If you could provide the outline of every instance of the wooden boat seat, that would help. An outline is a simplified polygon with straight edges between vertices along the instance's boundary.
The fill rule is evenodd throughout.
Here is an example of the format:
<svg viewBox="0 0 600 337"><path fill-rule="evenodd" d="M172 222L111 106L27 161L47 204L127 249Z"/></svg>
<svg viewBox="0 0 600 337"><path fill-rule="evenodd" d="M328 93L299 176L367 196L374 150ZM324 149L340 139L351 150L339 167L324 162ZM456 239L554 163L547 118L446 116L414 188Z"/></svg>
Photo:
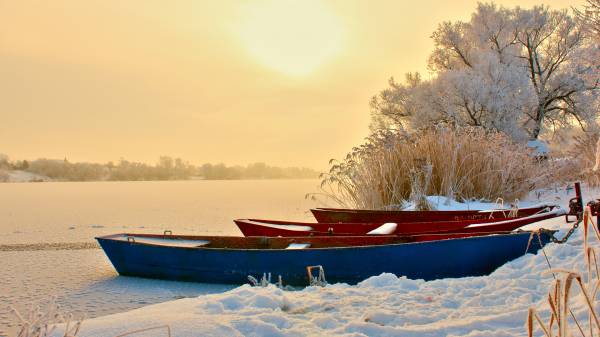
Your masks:
<svg viewBox="0 0 600 337"><path fill-rule="evenodd" d="M291 243L284 249L305 249L310 247L312 245L309 243Z"/></svg>
<svg viewBox="0 0 600 337"><path fill-rule="evenodd" d="M397 223L384 223L384 224L371 231L366 234L368 235L389 235L394 233L397 227Z"/></svg>
<svg viewBox="0 0 600 337"><path fill-rule="evenodd" d="M145 243L154 245L167 246L181 247L186 248L192 248L205 246L210 244L210 241L206 240L195 240L174 238L164 237L147 237L127 235L123 235L122 237L117 237L118 240L128 241L138 243Z"/></svg>

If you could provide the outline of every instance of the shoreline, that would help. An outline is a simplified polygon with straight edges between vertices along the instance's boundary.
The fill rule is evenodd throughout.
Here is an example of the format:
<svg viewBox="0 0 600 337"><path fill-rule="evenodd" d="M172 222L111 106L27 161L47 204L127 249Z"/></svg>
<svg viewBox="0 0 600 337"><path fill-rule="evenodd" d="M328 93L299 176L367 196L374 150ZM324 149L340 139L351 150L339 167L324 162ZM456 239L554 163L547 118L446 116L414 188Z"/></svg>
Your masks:
<svg viewBox="0 0 600 337"><path fill-rule="evenodd" d="M69 180L53 179L46 176L37 175L26 171L6 171L8 174L8 180L4 181L0 180L0 184L5 183L45 183L52 182L50 183L63 182L91 182L89 183L98 182L166 182L189 181L254 181L277 180L283 181L288 180L318 180L318 177L275 177L253 178L233 178L213 179L198 177L192 177L185 179L162 179L140 180L114 180L110 179L92 180ZM27 173L24 175L20 172Z"/></svg>

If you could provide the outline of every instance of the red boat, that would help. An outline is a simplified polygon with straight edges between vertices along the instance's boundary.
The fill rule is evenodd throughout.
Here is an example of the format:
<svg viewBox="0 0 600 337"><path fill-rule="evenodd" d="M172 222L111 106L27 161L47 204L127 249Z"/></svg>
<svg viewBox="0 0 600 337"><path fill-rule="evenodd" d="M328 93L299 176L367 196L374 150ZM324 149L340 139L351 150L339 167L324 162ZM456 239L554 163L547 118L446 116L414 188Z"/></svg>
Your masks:
<svg viewBox="0 0 600 337"><path fill-rule="evenodd" d="M248 219L233 220L245 236L291 237L308 236L351 236L374 235L413 235L418 234L437 235L483 233L510 231L523 226L540 221L561 216L567 214L563 209L559 208L554 210L549 210L528 216L516 218L452 221L395 223L306 223L270 220Z"/></svg>
<svg viewBox="0 0 600 337"><path fill-rule="evenodd" d="M523 217L536 214L546 209L553 209L558 205L537 205L537 206L526 208L522 208L512 212L508 209L482 210L463 210L441 211L397 211L375 210L342 209L338 208L321 208L311 209L311 212L319 223L379 223L394 222L399 223L422 222L456 221L473 220L500 219L512 217Z"/></svg>

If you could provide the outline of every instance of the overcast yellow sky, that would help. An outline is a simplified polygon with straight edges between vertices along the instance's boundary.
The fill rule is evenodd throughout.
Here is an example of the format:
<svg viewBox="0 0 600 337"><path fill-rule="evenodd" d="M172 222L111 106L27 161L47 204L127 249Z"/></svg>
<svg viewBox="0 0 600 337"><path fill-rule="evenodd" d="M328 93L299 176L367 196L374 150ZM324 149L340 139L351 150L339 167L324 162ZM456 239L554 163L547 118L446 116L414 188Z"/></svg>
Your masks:
<svg viewBox="0 0 600 337"><path fill-rule="evenodd" d="M110 1L57 0L53 1L0 0L0 151L14 159L67 158L73 161L104 162L121 158L152 163L161 155L179 156L196 164L205 162L239 164L261 161L276 165L303 166L325 169L330 158L339 158L368 135L369 98L385 86L389 76L402 77L406 71L425 71L427 56L432 48L430 36L440 21L467 19L476 7L476 1L349 1L244 1L142 0ZM556 9L581 5L583 1L543 1ZM529 7L541 1L498 1L504 5Z"/></svg>

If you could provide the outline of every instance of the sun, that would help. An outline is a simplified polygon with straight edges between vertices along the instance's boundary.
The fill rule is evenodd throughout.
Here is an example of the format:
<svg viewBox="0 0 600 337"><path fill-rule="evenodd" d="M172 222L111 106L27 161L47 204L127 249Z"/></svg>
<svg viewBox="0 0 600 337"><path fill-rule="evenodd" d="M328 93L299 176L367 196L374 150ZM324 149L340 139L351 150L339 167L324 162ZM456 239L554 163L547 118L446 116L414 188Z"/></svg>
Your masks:
<svg viewBox="0 0 600 337"><path fill-rule="evenodd" d="M338 53L341 47L343 34L342 24L337 16L323 2L306 0L302 1L268 0L264 1L254 1L243 8L242 16L236 30L243 46L253 58L263 65L278 72L292 76L306 76L331 59Z"/></svg>

